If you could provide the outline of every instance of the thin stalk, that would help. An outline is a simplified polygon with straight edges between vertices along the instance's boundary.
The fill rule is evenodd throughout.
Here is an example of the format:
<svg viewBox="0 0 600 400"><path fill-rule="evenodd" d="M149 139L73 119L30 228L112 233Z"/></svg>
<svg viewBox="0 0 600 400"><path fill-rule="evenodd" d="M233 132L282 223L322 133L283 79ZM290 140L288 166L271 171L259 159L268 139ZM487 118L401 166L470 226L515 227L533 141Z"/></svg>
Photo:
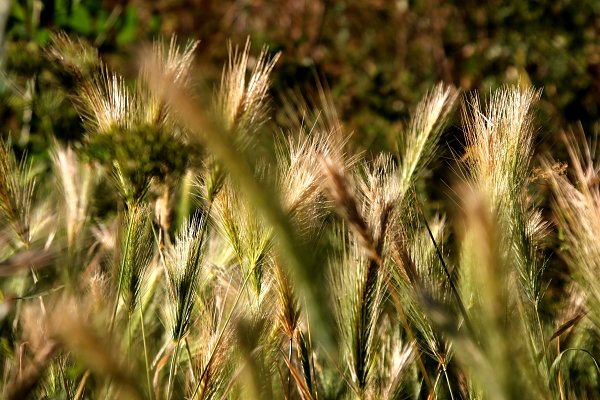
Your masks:
<svg viewBox="0 0 600 400"><path fill-rule="evenodd" d="M560 369L560 367L557 374L557 382L559 390L560 398L562 400L566 400L562 385L562 377ZM558 337L557 340L557 354L561 354L560 345L560 337Z"/></svg>
<svg viewBox="0 0 600 400"><path fill-rule="evenodd" d="M129 320L127 325L128 339L127 359L130 364L131 362L131 353L132 341L131 322L131 318L129 315Z"/></svg>
<svg viewBox="0 0 600 400"><path fill-rule="evenodd" d="M188 354L188 358L190 366L190 371L192 376L192 380L195 380L195 376L192 358L192 356L189 344L187 338L184 340L185 347Z"/></svg>
<svg viewBox="0 0 600 400"><path fill-rule="evenodd" d="M170 367L168 383L166 395L166 399L170 399L173 380L175 375L177 371L177 360L179 356L179 355L181 340L176 341L176 345L173 356L171 360L171 365Z"/></svg>
<svg viewBox="0 0 600 400"><path fill-rule="evenodd" d="M388 273L384 266L382 258L376 253L369 256L381 269L387 287L395 307L399 313L400 319L415 353L415 357L419 368L422 374L429 391L434 392L434 387L420 356L420 351L416 343L417 343L415 336L409 323L401 302L392 283Z"/></svg>
<svg viewBox="0 0 600 400"><path fill-rule="evenodd" d="M152 400L153 396L152 385L151 387L150 370L148 357L144 323L142 305L139 309L139 314L142 333L142 337L143 343L146 374L148 389L150 399Z"/></svg>
<svg viewBox="0 0 600 400"><path fill-rule="evenodd" d="M184 332L184 325L180 324L178 331L176 332L176 336L177 340L173 358L171 364L167 389L167 399L170 399L172 385L174 377L177 372L178 363L178 359L182 340L186 341L185 340L186 332ZM186 298L182 308L185 310L189 307L193 307L193 295ZM207 222L205 218L201 236L200 243L204 240L204 235L206 231Z"/></svg>
<svg viewBox="0 0 600 400"><path fill-rule="evenodd" d="M13 297L13 300L25 300L34 299L39 297L43 297L51 294L57 291L61 290L65 288L65 285L60 285L60 286L50 289L41 292L26 296Z"/></svg>
<svg viewBox="0 0 600 400"><path fill-rule="evenodd" d="M541 322L539 315L537 304L535 305L534 306L534 312L536 319L537 326L539 331L540 337L541 342L544 355L544 359L546 368L546 372L548 372L548 357L545 339Z"/></svg>
<svg viewBox="0 0 600 400"><path fill-rule="evenodd" d="M86 383L90 375L90 369L86 370L79 384L76 392L73 398L73 400L79 400L83 395L85 388Z"/></svg>
<svg viewBox="0 0 600 400"><path fill-rule="evenodd" d="M437 398L437 394L436 389L437 387L442 373L442 369L438 365L438 370L436 376L436 378L434 384L433 389L429 394L427 398L429 399L427 400L433 400Z"/></svg>
<svg viewBox="0 0 600 400"><path fill-rule="evenodd" d="M287 395L286 399L290 399L291 381L291 371L288 367L287 387ZM290 336L289 341L289 346L288 361L290 366L291 366L292 358L292 349L293 345L292 340L292 336Z"/></svg>
<svg viewBox="0 0 600 400"><path fill-rule="evenodd" d="M445 364L442 364L443 371L445 376L445 379L447 383L448 389L450 394L451 400L454 400L454 397L450 382L447 372L447 369Z"/></svg>

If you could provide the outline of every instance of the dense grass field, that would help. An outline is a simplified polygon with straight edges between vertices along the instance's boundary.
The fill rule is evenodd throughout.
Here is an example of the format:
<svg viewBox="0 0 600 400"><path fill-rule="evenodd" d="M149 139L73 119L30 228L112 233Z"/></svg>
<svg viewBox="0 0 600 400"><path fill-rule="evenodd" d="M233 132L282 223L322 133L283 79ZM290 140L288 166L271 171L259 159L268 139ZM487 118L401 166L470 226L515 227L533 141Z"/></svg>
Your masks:
<svg viewBox="0 0 600 400"><path fill-rule="evenodd" d="M5 135L0 145L0 390L6 399L343 399L594 399L600 391L600 192L596 144L576 129L564 131L565 159L549 153L535 154L539 131L534 112L541 88L506 86L489 93L463 93L443 83L432 87L415 107L398 136L391 137L390 152L365 151L350 143L352 135L341 123L326 84L315 79L313 97L292 90L275 106L270 96L270 77L280 54L230 43L220 84L208 90L194 64L195 42L160 41L140 52L139 77L130 81L110 69L91 45L61 34L53 36L44 57L72 83L67 94L87 131L82 140L69 143L48 136L49 150L30 155L17 146L19 135ZM452 183L430 171L441 166L452 170ZM460 130L462 149L448 146ZM431 201L432 186L446 195Z"/></svg>

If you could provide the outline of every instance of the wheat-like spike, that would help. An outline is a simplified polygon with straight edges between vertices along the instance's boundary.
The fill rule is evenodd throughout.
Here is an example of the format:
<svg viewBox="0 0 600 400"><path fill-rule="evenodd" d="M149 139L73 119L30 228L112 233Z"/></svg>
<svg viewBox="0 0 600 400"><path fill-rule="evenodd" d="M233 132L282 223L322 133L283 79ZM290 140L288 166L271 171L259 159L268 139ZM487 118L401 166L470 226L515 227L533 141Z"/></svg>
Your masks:
<svg viewBox="0 0 600 400"><path fill-rule="evenodd" d="M414 347L409 344L402 345L396 342L394 347L390 349L391 354L387 356L391 358L390 372L387 384L383 389L382 399L386 400L390 400L399 398L401 394L400 390L405 383L409 380L407 376L410 372L410 368L414 359Z"/></svg>
<svg viewBox="0 0 600 400"><path fill-rule="evenodd" d="M65 208L65 212L67 236L67 246L72 249L76 242L81 239L82 232L89 218L88 214L91 201L90 197L93 186L95 176L90 167L81 163L77 155L70 146L65 147L56 143L52 152L52 159L62 192Z"/></svg>
<svg viewBox="0 0 600 400"><path fill-rule="evenodd" d="M374 265L371 259L365 256L362 245L355 240L347 239L341 234L345 244L343 259L338 261L332 261L330 272L334 285L335 304L337 309L338 323L345 344L344 349L354 388L358 393L365 393L372 381L371 371L377 344L377 325L381 311L381 306L384 295L384 288L382 278L378 271L378 267Z"/></svg>
<svg viewBox="0 0 600 400"><path fill-rule="evenodd" d="M493 254L483 255L476 248L489 238L468 234L464 242L460 273L463 287L475 313L490 313L498 318L506 310L516 309L520 316L511 321L511 330L526 334L529 339L519 367L528 371L527 378L538 384L550 366L544 330L538 308L544 294L543 275L546 264L541 251L543 243L539 236L542 225L531 203L528 185L531 174L530 165L533 153L535 132L532 123L532 105L539 97L539 91L514 87L503 87L492 93L485 107L481 106L475 95L469 104L465 104L463 110L467 147L465 162L468 168L468 180L477 200L480 220L487 221L486 232L495 228ZM504 331L500 321L485 323L480 315L475 318L480 325L488 325L492 329L485 332L489 346L499 346L498 362L506 363L504 352L508 351L509 343L502 343ZM538 354L542 354L544 358L538 369L529 370ZM495 267L483 273L478 265L489 265ZM482 259L473 258L472 254L478 254ZM535 390L543 390L541 383ZM514 390L524 382L509 389Z"/></svg>
<svg viewBox="0 0 600 400"><path fill-rule="evenodd" d="M265 118L266 104L266 97L270 84L270 75L274 67L280 56L280 53L277 53L273 56L269 58L267 48L264 46L253 69L252 74L248 83L243 103L244 117L247 118L245 125L250 126L256 125L257 126L263 122Z"/></svg>
<svg viewBox="0 0 600 400"><path fill-rule="evenodd" d="M598 173L598 152L594 141L590 144L585 143L583 133L573 132L570 137L563 135L571 161L571 175L567 175L553 168L554 163L549 160L545 160L544 165L548 175L553 195L553 211L558 225L564 234L564 240L566 244L564 252L565 259L573 271L576 282L583 288L590 313L590 317L596 326L600 326L600 282L598 275L600 268L600 247L597 242L597 238L600 233L600 179Z"/></svg>
<svg viewBox="0 0 600 400"><path fill-rule="evenodd" d="M249 81L246 80L246 76L249 58L250 42L248 38L242 51L228 43L229 61L223 71L220 87L216 94L215 105L217 111L221 116L227 130L238 133L238 144L243 145L249 139L247 135L256 131L266 121L267 101L267 94L270 83L270 74L279 57L279 52L269 59L267 48L263 48L253 69Z"/></svg>
<svg viewBox="0 0 600 400"><path fill-rule="evenodd" d="M135 207L140 203L150 188L153 178L146 179L138 186L135 184L125 175L121 166L117 161L113 161L111 173L111 177L116 186L119 193L129 207Z"/></svg>
<svg viewBox="0 0 600 400"><path fill-rule="evenodd" d="M226 174L221 164L211 156L207 156L203 163L202 173L195 178L193 184L197 189L198 192L197 197L207 205L212 205L223 187L226 179Z"/></svg>
<svg viewBox="0 0 600 400"><path fill-rule="evenodd" d="M533 104L539 97L540 93L532 89L521 90L513 87L505 87L493 92L485 110L481 106L477 96L473 95L468 103L463 103L463 114L467 145L466 162L469 168L472 178L478 189L490 196L491 207L495 207L521 193L524 184L529 174L529 166L533 150L534 131L532 126L531 109Z"/></svg>
<svg viewBox="0 0 600 400"><path fill-rule="evenodd" d="M451 114L459 93L452 87L439 83L423 97L411 119L406 137L401 139L399 149L401 160L400 170L402 187L404 191L421 175L424 169L435 157L444 128Z"/></svg>
<svg viewBox="0 0 600 400"><path fill-rule="evenodd" d="M325 188L328 195L333 201L337 211L344 219L352 230L357 240L371 258L378 260L379 259L371 230L368 225L360 210L360 203L349 183L346 177L342 166L334 163L332 159L320 158L323 171L326 177Z"/></svg>
<svg viewBox="0 0 600 400"><path fill-rule="evenodd" d="M158 125L172 128L174 123L162 99L161 93L150 91L148 84L149 77L148 62L141 67L141 76L132 88L128 87L123 77L113 72L99 61L98 68L92 75L83 79L78 88L78 94L76 102L89 134L102 133L107 133L116 128L127 130L137 127L151 125ZM178 84L187 84L193 60L193 53L198 43L194 41L188 42L182 51L177 44L174 35L170 41L168 46L159 41L155 42L151 52L152 64L158 68L160 72ZM171 129L172 134L177 135L177 129Z"/></svg>
<svg viewBox="0 0 600 400"><path fill-rule="evenodd" d="M147 205L140 204L131 207L127 212L122 229L121 238L121 260L119 276L119 287L121 290L121 295L126 303L128 308L129 316L133 313L140 304L147 278L148 268L154 254L152 229L150 217L151 217L151 211Z"/></svg>
<svg viewBox="0 0 600 400"><path fill-rule="evenodd" d="M223 316L222 294L216 285L211 293L206 293L201 296L204 300L202 319L204 323L195 326L195 334L190 342L192 353L198 359L197 372L193 372L197 377L196 386L188 398L209 399L217 399L225 397L235 377L233 369L235 360L234 344L232 344L234 331L231 326L226 325Z"/></svg>
<svg viewBox="0 0 600 400"><path fill-rule="evenodd" d="M446 305L451 302L450 286L442 268L436 249L435 244L442 246L444 242L444 234L445 220L438 216L432 221L430 228L435 239L435 243L431 239L426 229L419 228L418 216L413 214L411 223L404 227L404 231L400 235L400 239L395 244L395 262L394 275L400 296L408 303L406 309L408 317L419 333L417 343L424 352L432 357L441 365L446 367L451 359L450 344L439 332L440 318L453 318L453 315L436 315L439 319L432 322L430 314L439 310L433 310L433 306Z"/></svg>
<svg viewBox="0 0 600 400"><path fill-rule="evenodd" d="M309 231L315 224L319 223L318 219L323 211L320 202L324 180L320 159L325 158L341 163L346 161L343 153L344 141L339 140L339 136L318 131L309 133L302 128L299 136L290 136L279 143L277 156L278 166L277 185L279 189L284 207L301 232Z"/></svg>
<svg viewBox="0 0 600 400"><path fill-rule="evenodd" d="M360 183L357 195L345 175L343 165L335 165L331 160L321 159L326 178L326 189L329 196L333 201L337 211L351 228L354 240L352 246L354 252L361 248L360 252L369 258L353 256L354 264L350 264L346 269L357 269L356 275L343 281L340 287L346 289L346 295L351 298L346 306L351 311L344 319L351 329L346 333L347 341L350 345L350 367L354 388L360 393L366 394L373 378L371 372L374 352L377 347L377 337L373 331L382 312L381 307L385 291L383 283L387 278L381 270L384 263L384 255L387 232L391 222L396 203L401 196L401 185L390 157L382 156L371 165L363 165L364 177ZM344 289L337 289L342 296ZM349 311L338 311L343 315ZM342 310L344 305L337 307Z"/></svg>
<svg viewBox="0 0 600 400"><path fill-rule="evenodd" d="M239 265L244 275L249 274L251 286L254 290L257 299L264 295L263 280L266 265L270 263L270 252L273 244L272 231L239 196L238 192L232 182L228 181L220 192L215 201L213 208L220 231L229 242L236 256Z"/></svg>
<svg viewBox="0 0 600 400"><path fill-rule="evenodd" d="M544 398L549 396L543 364L539 358L544 350L539 348L545 342L536 343L534 333L537 327L523 306L522 296L516 283L514 273L511 269L511 254L506 253L505 244L502 238L503 233L496 215L490 213L487 197L482 193L471 191L463 193L464 207L465 231L462 238L461 273L468 273L462 280L465 297L470 303L469 316L478 332L478 337L469 339L457 337L453 344L453 357L457 358L470 373L479 387L488 395L503 398L526 396L532 398ZM510 312L514 313L512 318L505 318ZM464 288L470 284L474 288ZM471 281L465 282L465 277Z"/></svg>
<svg viewBox="0 0 600 400"><path fill-rule="evenodd" d="M157 91L150 90L149 83L150 75L149 66L152 65L157 67L160 73L167 78L163 83L168 82L180 85L186 85L190 83L190 75L194 59L194 53L199 43L198 41L192 40L187 41L183 48L178 45L176 36L172 35L168 44L164 41L160 40L154 41L150 53L151 62L144 63L141 68L140 73L140 79L137 80L136 91L139 96L143 98L145 103L142 109L144 115L143 119L148 123L153 124L159 124L170 128L170 132L175 135L179 134L179 129L175 129L177 123L172 117L171 113L163 100L161 92L167 88L163 87Z"/></svg>
<svg viewBox="0 0 600 400"><path fill-rule="evenodd" d="M506 233L507 246L513 250L513 262L517 268L525 295L537 307L542 295L542 276L545 264L540 256L540 242L535 237L542 225L527 199L527 185L530 175L530 164L533 152L534 138L534 130L532 124L531 107L541 93L532 89L523 90L512 87L505 87L493 92L485 110L481 107L476 96L472 97L470 104L464 104L463 111L467 149L465 159L472 186L487 197L491 213L496 214L500 225Z"/></svg>
<svg viewBox="0 0 600 400"><path fill-rule="evenodd" d="M57 62L78 81L80 82L88 78L92 74L97 72L103 65L96 48L86 43L81 38L72 38L64 32L59 32L51 36L46 52L47 57L53 62Z"/></svg>
<svg viewBox="0 0 600 400"><path fill-rule="evenodd" d="M188 83L191 69L194 58L194 53L200 41L193 40L189 40L182 49L177 44L177 37L172 35L167 46L164 41L154 41L152 48L152 54L163 68L162 73L170 77L176 84L184 84ZM142 67L142 77L147 80L147 71Z"/></svg>
<svg viewBox="0 0 600 400"><path fill-rule="evenodd" d="M113 128L128 129L141 123L140 111L143 110L136 95L126 85L123 78L115 73L111 73L107 68L103 68L101 72L84 82L79 90L77 105L87 130L91 134L110 132Z"/></svg>
<svg viewBox="0 0 600 400"><path fill-rule="evenodd" d="M243 112L242 108L245 95L246 83L246 76L248 57L250 43L248 39L241 54L238 47L233 48L232 44L228 42L228 53L229 57L228 62L222 72L220 88L217 94L217 108L222 112L225 125L227 129L235 129L236 117Z"/></svg>
<svg viewBox="0 0 600 400"><path fill-rule="evenodd" d="M300 317L300 308L297 299L290 281L281 267L277 262L274 262L274 266L273 270L276 286L276 291L278 303L278 310L277 314L280 326L286 336L291 340L295 337L296 329L297 329Z"/></svg>
<svg viewBox="0 0 600 400"><path fill-rule="evenodd" d="M394 320L392 315L384 313L378 325L378 334L380 342L380 348L378 354L379 359L374 369L375 378L377 382L368 393L368 398L379 398L387 400L402 398L402 390L410 380L408 376L412 371L411 367L414 365L415 357L415 348L412 344L407 343L403 340L401 331L397 329L397 321Z"/></svg>
<svg viewBox="0 0 600 400"><path fill-rule="evenodd" d="M168 311L168 328L174 342L178 342L188 334L192 321L192 315L195 303L204 251L204 242L202 231L205 227L206 220L196 215L184 225L183 230L179 233L173 246L167 252L165 258L170 284Z"/></svg>
<svg viewBox="0 0 600 400"><path fill-rule="evenodd" d="M359 186L360 196L362 200L361 210L373 235L373 240L377 251L381 256L383 249L388 227L391 225L394 214L394 210L400 208L403 198L403 189L401 179L391 155L385 154L380 154L373 162L361 165L363 173Z"/></svg>
<svg viewBox="0 0 600 400"><path fill-rule="evenodd" d="M18 164L13 153L5 142L0 140L0 211L4 220L8 223L23 245L29 246L31 239L31 210L36 182L31 173L31 164L26 161L25 157Z"/></svg>

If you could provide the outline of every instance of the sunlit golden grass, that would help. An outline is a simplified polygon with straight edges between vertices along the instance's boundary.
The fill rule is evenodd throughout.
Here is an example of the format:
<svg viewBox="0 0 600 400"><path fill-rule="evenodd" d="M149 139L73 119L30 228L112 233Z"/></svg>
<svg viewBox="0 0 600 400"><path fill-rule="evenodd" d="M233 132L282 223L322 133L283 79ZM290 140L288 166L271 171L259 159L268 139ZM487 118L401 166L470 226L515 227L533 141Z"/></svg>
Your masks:
<svg viewBox="0 0 600 400"><path fill-rule="evenodd" d="M132 399L272 399L502 399L593 398L599 387L597 356L600 348L600 228L598 167L594 148L565 133L570 160L566 169L545 153L534 174L536 136L534 107L540 92L516 87L500 87L483 100L440 83L423 96L402 134L392 140L395 153L355 151L324 85L317 82L317 100L291 94L279 111L270 99L270 75L279 58L265 47L254 57L249 40L242 48L229 43L229 60L212 95L197 89L203 76L192 70L196 41L179 48L176 39L156 43L142 55L139 79L130 82L106 66L94 48L60 34L54 37L47 56L78 82L70 95L80 114L85 137L81 143L53 143L48 166L25 155L19 162L10 139L0 142L0 336L2 395L7 398ZM429 185L449 186L429 173L453 153L445 148L448 124L460 125L454 108L461 102L466 149L449 162L459 171L452 204L428 202ZM566 263L565 284L553 286L553 301L548 301L546 291L552 284L547 270ZM539 208L540 183L551 195L552 210ZM281 127L273 115L285 116Z"/></svg>

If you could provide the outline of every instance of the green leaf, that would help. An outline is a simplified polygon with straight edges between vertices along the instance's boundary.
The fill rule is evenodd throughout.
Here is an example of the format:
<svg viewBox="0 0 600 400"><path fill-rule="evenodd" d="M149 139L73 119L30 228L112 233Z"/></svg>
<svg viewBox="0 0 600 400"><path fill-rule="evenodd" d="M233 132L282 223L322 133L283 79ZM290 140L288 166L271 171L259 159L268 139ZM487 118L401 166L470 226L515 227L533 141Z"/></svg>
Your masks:
<svg viewBox="0 0 600 400"><path fill-rule="evenodd" d="M50 35L50 33L47 29L43 28L37 30L34 35L34 39L36 43L38 46L43 47L48 43Z"/></svg>
<svg viewBox="0 0 600 400"><path fill-rule="evenodd" d="M556 358L553 362L550 368L549 385L552 391L559 394L558 379L558 375L560 371L560 367L563 357L567 352L576 351L580 351L588 355L593 361L597 371L600 376L600 367L596 359L591 352L585 349L581 348L568 348L561 352Z"/></svg>
<svg viewBox="0 0 600 400"><path fill-rule="evenodd" d="M132 42L136 38L138 21L137 11L132 7L127 7L125 12L123 25L116 38L118 44L121 45L126 44Z"/></svg>
<svg viewBox="0 0 600 400"><path fill-rule="evenodd" d="M10 13L11 16L21 22L25 21L25 11L22 5L19 4L19 2L13 2Z"/></svg>
<svg viewBox="0 0 600 400"><path fill-rule="evenodd" d="M73 13L69 19L68 26L78 33L84 35L89 35L92 31L93 24L93 20L89 12L84 6L78 6L73 9Z"/></svg>

